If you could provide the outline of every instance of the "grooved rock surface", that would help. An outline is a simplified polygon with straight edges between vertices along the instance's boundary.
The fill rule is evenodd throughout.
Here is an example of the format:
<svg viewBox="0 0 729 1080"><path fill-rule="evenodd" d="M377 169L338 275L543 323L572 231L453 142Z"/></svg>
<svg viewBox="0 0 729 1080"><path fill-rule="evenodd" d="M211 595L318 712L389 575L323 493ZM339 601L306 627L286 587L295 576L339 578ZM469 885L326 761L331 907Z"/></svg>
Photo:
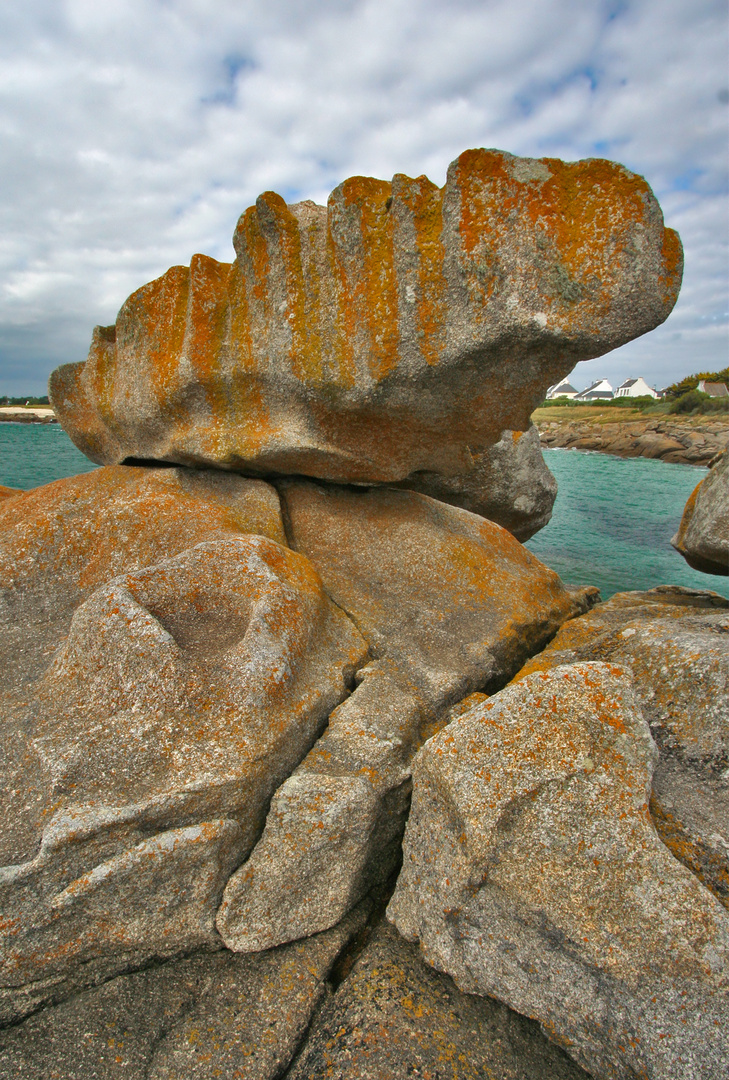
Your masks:
<svg viewBox="0 0 729 1080"><path fill-rule="evenodd" d="M526 432L505 431L498 442L485 451L473 455L473 468L462 475L445 477L436 472L420 473L397 486L419 492L478 514L501 525L523 543L549 522L557 492L557 483L542 457L538 430L531 424Z"/></svg>
<svg viewBox="0 0 729 1080"><path fill-rule="evenodd" d="M413 803L404 841L404 864L387 916L409 940L419 940L428 962L452 975L462 990L492 995L541 1022L546 1031L599 1080L633 1080L637 1075L657 1080L710 1080L722 1074L729 1056L726 1008L729 991L729 915L714 896L671 854L657 836L648 811L651 777L657 753L625 669L599 662L569 665L531 674L461 717L424 745L413 765Z"/></svg>
<svg viewBox="0 0 729 1080"><path fill-rule="evenodd" d="M318 1003L327 992L326 979L336 958L367 914L359 911L334 930L302 942L253 957L239 957L228 952L193 955L118 977L31 1017L15 1027L0 1032L0 1080L148 1080L210 1080L221 1077L243 1077L247 1080L277 1080L292 1058Z"/></svg>
<svg viewBox="0 0 729 1080"><path fill-rule="evenodd" d="M0 969L0 1016L6 1019L61 991L80 967L90 979L146 959L220 943L213 922L226 880L252 847L262 827L270 796L314 744L333 708L347 696L356 668L364 662L368 648L350 620L325 596L317 573L307 559L260 535L201 544L157 565L111 580L76 610L66 640L29 697L23 727L34 732L26 753L37 755L45 787L42 816L26 825L25 847L0 874L0 906L4 915Z"/></svg>
<svg viewBox="0 0 729 1080"><path fill-rule="evenodd" d="M289 1080L402 1080L411 1076L444 1080L588 1080L587 1074L545 1038L535 1024L490 998L481 998L461 992L448 977L439 975L425 964L414 947L403 940L392 927L383 922L377 926L345 982L325 1002L290 1073Z"/></svg>
<svg viewBox="0 0 729 1080"><path fill-rule="evenodd" d="M280 487L291 544L316 566L329 596L352 618L370 647L374 659L358 672L356 691L333 712L324 735L274 797L262 837L250 857L227 885L216 925L228 946L244 952L264 948L329 927L377 880L386 877L394 865L410 794L409 761L423 740L445 722L445 711L472 691L502 683L570 617L588 606L583 595L569 593L554 573L543 566L505 530L470 513L412 492L379 489L358 492L304 481L284 481Z"/></svg>
<svg viewBox="0 0 729 1080"><path fill-rule="evenodd" d="M670 850L704 882L726 906L729 902L729 601L714 593L664 586L649 591L618 594L580 618L565 624L544 651L525 663L515 681L537 671L547 671L561 664L590 660L610 661L631 669L635 691L661 754L654 773L650 809L659 834Z"/></svg>
<svg viewBox="0 0 729 1080"><path fill-rule="evenodd" d="M524 431L546 388L567 374L578 361L596 357L654 328L669 315L681 287L682 253L677 233L665 229L660 209L646 182L617 164L595 159L567 164L555 159L520 159L496 150L466 150L450 167L444 188L399 174L390 182L355 176L334 189L326 208L307 202L290 206L268 191L240 219L233 238L237 257L232 265L198 255L135 292L121 308L115 326L96 329L87 362L62 366L52 374L49 391L57 417L79 447L93 460L106 464L142 458L268 474L300 474L342 482L398 482L421 470L459 476L473 468L473 458L498 441L505 430Z"/></svg>
<svg viewBox="0 0 729 1080"><path fill-rule="evenodd" d="M703 572L721 575L729 575L729 452L725 452L706 478L698 485L687 502L678 531L671 542L693 568Z"/></svg>

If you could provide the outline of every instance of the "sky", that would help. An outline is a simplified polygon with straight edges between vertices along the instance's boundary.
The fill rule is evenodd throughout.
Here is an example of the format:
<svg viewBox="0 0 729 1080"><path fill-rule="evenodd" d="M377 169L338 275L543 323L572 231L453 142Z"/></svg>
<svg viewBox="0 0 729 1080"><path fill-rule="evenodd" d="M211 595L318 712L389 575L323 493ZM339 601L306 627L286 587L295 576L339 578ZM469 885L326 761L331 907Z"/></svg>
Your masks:
<svg viewBox="0 0 729 1080"><path fill-rule="evenodd" d="M662 327L602 358L578 365L571 379L578 389L603 376L613 383L641 375L659 388L691 372L724 368L727 358L729 235L727 147L729 99L727 6L724 0L311 0L23 0L0 10L0 394L43 394L49 372L60 363L85 359L94 324L110 324L131 291L199 251L225 261L234 259L231 239L237 219L261 191L274 189L291 202L309 198L323 204L332 188L351 175L424 174L443 185L448 163L466 148L485 145L532 157L608 157L645 176L662 204L666 223L680 232L685 250L684 284L676 308Z"/></svg>

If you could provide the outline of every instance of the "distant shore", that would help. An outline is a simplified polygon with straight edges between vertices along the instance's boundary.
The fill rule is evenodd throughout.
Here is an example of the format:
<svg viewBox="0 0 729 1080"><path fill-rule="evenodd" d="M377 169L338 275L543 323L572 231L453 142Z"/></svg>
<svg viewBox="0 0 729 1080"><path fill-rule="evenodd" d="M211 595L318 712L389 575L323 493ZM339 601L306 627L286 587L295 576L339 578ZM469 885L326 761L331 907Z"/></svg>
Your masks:
<svg viewBox="0 0 729 1080"><path fill-rule="evenodd" d="M46 406L0 406L0 422L38 423L43 424L58 423L53 409Z"/></svg>
<svg viewBox="0 0 729 1080"><path fill-rule="evenodd" d="M568 408L556 406L537 409L531 417L540 434L542 449L561 448L597 451L627 458L638 457L658 459L666 462L706 466L719 454L729 447L729 414L686 416L663 414L644 415L637 409L589 406Z"/></svg>

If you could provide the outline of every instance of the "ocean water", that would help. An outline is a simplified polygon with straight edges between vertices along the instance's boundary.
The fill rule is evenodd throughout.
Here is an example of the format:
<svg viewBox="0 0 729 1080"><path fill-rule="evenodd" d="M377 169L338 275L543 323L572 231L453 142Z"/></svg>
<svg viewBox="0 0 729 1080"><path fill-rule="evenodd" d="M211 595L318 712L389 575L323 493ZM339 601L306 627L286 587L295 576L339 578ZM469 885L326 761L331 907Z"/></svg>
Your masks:
<svg viewBox="0 0 729 1080"><path fill-rule="evenodd" d="M709 470L702 468L639 458L627 459L595 452L558 449L544 451L545 460L558 482L558 493L551 522L525 545L541 560L557 571L565 582L575 585L596 585L604 600L617 591L645 589L668 583L711 590L729 598L729 579L692 570L669 543L676 532L688 496Z"/></svg>
<svg viewBox="0 0 729 1080"><path fill-rule="evenodd" d="M63 429L57 424L31 424L7 422L0 422L0 484L26 490L63 478L87 472L97 467L77 449Z"/></svg>
<svg viewBox="0 0 729 1080"><path fill-rule="evenodd" d="M527 547L571 585L597 585L604 600L617 591L651 588L661 583L709 589L729 597L729 579L693 571L670 545L689 494L708 470L644 459L624 459L604 454L557 449L544 451L545 460L558 481L559 489L551 523L527 543ZM0 484L26 490L68 476L89 471L97 467L79 452L59 425L29 425L4 422L0 424Z"/></svg>

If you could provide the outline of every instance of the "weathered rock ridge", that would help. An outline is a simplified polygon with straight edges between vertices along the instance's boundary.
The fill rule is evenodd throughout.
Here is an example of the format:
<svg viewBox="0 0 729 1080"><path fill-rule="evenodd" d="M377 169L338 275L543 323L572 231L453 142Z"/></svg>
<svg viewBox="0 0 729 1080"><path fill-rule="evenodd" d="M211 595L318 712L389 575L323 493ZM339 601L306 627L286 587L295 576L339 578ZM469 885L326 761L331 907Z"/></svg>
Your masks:
<svg viewBox="0 0 729 1080"><path fill-rule="evenodd" d="M671 542L693 568L707 573L729 575L729 452L725 451L722 457L714 465L710 474L698 485L687 502L678 531Z"/></svg>
<svg viewBox="0 0 729 1080"><path fill-rule="evenodd" d="M546 388L569 372L577 361L595 357L659 325L672 310L680 285L683 258L677 233L664 228L661 211L646 182L614 163L595 159L569 164L553 159L522 159L492 150L469 150L451 164L444 188L399 174L390 182L358 177L347 180L332 193L326 208L307 202L290 206L268 191L240 219L233 239L237 257L231 266L200 255L137 291L125 302L113 327L97 328L87 362L60 367L50 378L50 395L56 414L77 445L93 460L109 465L133 458L230 469L259 475L299 474L341 482L405 481L420 471L454 477L474 469L473 458L498 441L505 430L524 431Z"/></svg>

